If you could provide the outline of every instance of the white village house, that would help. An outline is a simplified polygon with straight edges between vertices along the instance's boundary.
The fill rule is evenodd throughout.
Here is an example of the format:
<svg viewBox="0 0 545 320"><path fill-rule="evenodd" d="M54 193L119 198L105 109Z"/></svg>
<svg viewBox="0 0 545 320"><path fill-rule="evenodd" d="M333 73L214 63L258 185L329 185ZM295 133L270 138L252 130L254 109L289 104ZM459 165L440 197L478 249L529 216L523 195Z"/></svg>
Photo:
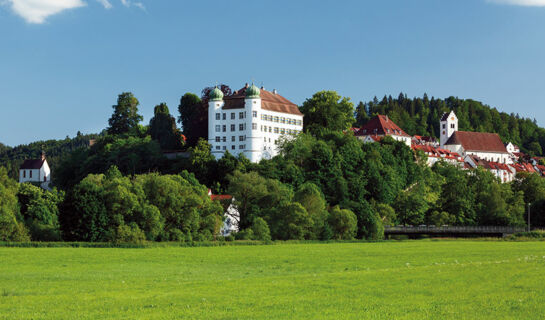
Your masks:
<svg viewBox="0 0 545 320"><path fill-rule="evenodd" d="M44 188L48 188L51 180L51 171L46 159L45 154L43 151L40 159L29 159L24 161L20 168L19 173L19 183L24 183L29 182L38 183Z"/></svg>
<svg viewBox="0 0 545 320"><path fill-rule="evenodd" d="M226 98L221 90L216 87L209 94L208 119L209 127L208 131L209 141L212 147L211 153L219 160L227 150L236 157L242 153L252 162L258 162L262 159L269 159L278 154L278 143L282 137L288 138L302 132L303 128L303 115L296 104L279 95L274 89L271 93L263 88L259 89L254 85L247 85Z"/></svg>
<svg viewBox="0 0 545 320"><path fill-rule="evenodd" d="M403 131L399 126L389 119L389 117L384 115L377 115L370 120L364 125L360 128L353 128L354 136L366 143L370 143L375 142L381 140L385 136L391 136L394 140L404 142L408 147L412 147L411 146L412 137Z"/></svg>

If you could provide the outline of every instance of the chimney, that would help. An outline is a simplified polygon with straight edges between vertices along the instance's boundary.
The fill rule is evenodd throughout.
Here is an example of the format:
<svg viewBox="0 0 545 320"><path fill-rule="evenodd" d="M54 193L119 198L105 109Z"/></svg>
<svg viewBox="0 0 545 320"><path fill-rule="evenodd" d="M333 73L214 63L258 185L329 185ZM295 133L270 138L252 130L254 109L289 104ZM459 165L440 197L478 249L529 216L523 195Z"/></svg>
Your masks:
<svg viewBox="0 0 545 320"><path fill-rule="evenodd" d="M249 88L249 84L247 82L245 85L245 88Z"/></svg>
<svg viewBox="0 0 545 320"><path fill-rule="evenodd" d="M265 90L265 87L263 86L261 86L260 90Z"/></svg>
<svg viewBox="0 0 545 320"><path fill-rule="evenodd" d="M276 95L277 94L277 90L275 89L273 89L272 93Z"/></svg>
<svg viewBox="0 0 545 320"><path fill-rule="evenodd" d="M386 122L390 121L389 120L388 116L386 114Z"/></svg>
<svg viewBox="0 0 545 320"><path fill-rule="evenodd" d="M43 162L46 158L46 156L45 151L42 151L41 155L41 159Z"/></svg>

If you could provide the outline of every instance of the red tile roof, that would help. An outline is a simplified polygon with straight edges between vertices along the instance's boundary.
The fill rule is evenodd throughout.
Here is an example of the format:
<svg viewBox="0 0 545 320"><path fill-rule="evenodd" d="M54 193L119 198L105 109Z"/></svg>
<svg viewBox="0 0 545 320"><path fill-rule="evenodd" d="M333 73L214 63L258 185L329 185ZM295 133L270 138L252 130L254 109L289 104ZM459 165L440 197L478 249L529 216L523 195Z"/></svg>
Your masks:
<svg viewBox="0 0 545 320"><path fill-rule="evenodd" d="M210 196L212 201L216 200L220 201L225 200L231 200L232 198L232 196L230 195L212 195Z"/></svg>
<svg viewBox="0 0 545 320"><path fill-rule="evenodd" d="M432 147L433 146L423 145L418 145L414 144L411 146L413 150L420 150L424 152L429 156L427 157L433 157L450 159L459 161L459 162L463 161L458 153L452 152L450 150Z"/></svg>
<svg viewBox="0 0 545 320"><path fill-rule="evenodd" d="M45 160L41 159L28 159L30 160L25 160L21 166L20 169L25 170L33 170L42 168L43 164L44 164Z"/></svg>
<svg viewBox="0 0 545 320"><path fill-rule="evenodd" d="M495 133L468 132L466 131L455 131L446 143L446 145L461 145L467 151L480 151L485 152L508 153L500 137Z"/></svg>
<svg viewBox="0 0 545 320"><path fill-rule="evenodd" d="M262 109L271 111L291 114L298 115L303 115L300 110L298 106L287 99L276 93L269 92L264 89L260 89L260 95L262 103ZM223 109L243 109L245 106L246 91L247 87L244 87L239 90L235 91L232 95L224 97L224 105Z"/></svg>
<svg viewBox="0 0 545 320"><path fill-rule="evenodd" d="M374 135L392 135L405 136L410 137L402 129L385 115L377 115L371 119L368 123L363 126L358 130L353 133L357 136Z"/></svg>

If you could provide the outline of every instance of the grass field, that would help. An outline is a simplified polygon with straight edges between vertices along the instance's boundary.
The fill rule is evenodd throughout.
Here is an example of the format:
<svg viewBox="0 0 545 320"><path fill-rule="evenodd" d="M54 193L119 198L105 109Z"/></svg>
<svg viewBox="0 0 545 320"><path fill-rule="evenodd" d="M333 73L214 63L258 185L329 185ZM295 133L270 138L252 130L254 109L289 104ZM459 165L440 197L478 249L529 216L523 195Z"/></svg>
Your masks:
<svg viewBox="0 0 545 320"><path fill-rule="evenodd" d="M127 249L59 248L0 248L0 319L545 319L545 242L461 241L406 241L402 242L317 244L290 244L263 246Z"/></svg>

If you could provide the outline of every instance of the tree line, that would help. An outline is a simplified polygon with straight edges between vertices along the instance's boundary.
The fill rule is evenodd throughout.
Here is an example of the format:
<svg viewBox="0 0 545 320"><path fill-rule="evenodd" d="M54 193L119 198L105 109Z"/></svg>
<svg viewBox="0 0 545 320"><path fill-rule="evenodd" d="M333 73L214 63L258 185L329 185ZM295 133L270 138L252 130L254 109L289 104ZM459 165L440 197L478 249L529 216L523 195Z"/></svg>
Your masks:
<svg viewBox="0 0 545 320"><path fill-rule="evenodd" d="M201 137L194 142L189 135L186 143L181 134L191 132L186 128L200 123L205 100L193 94L185 94L180 101L178 122L186 129L179 130L166 104L158 104L149 125L142 125L138 109L138 100L130 93L121 94L106 128L93 145L79 148L63 156L53 173L55 189L46 192L30 184L17 184L3 168L0 172L0 241L45 240L134 242L143 241L210 241L218 238L228 202L211 201L207 191L232 195L239 212L239 232L232 237L239 239L277 240L298 239L382 239L385 225L500 225L521 226L525 224L526 203L533 206L532 225L545 227L545 181L536 174L520 174L513 183L503 184L487 171L479 169L469 172L440 161L433 168L426 167L426 154L414 152L404 144L387 138L378 143L366 144L352 135L349 128L362 117L350 100L332 91L317 92L303 103L301 109L305 115L305 133L280 141L280 156L252 164L243 155L236 157L228 152L220 159L215 159L206 140ZM188 158L166 159L163 151L184 149L190 150ZM370 116L373 110L367 109L365 113Z"/></svg>
<svg viewBox="0 0 545 320"><path fill-rule="evenodd" d="M545 149L545 129L539 127L535 119L523 118L517 114L500 112L496 109L474 100L451 97L445 99L429 98L426 94L422 97L408 98L406 94L400 93L398 97L384 96L381 101L375 97L371 102L360 102L356 108L356 125L360 126L364 124L374 115L380 114L387 115L410 135L419 135L435 137L439 137L440 129L440 119L443 113L454 110L459 120L459 131L470 131L498 133L504 142L512 142L521 147L522 151L533 156L542 156Z"/></svg>

